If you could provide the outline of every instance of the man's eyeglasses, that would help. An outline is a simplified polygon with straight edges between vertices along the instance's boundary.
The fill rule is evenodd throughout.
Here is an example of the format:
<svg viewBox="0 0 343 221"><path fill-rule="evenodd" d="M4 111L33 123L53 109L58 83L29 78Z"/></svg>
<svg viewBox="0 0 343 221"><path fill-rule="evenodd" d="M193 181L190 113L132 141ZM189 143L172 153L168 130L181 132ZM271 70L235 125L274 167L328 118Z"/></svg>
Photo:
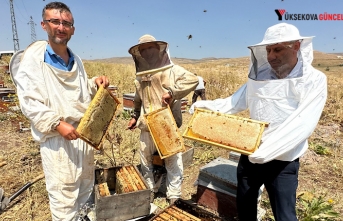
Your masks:
<svg viewBox="0 0 343 221"><path fill-rule="evenodd" d="M54 25L59 26L61 23L65 28L69 28L73 27L73 24L71 22L65 21L61 21L58 19L51 19L47 20L42 20L45 22L49 22L53 24Z"/></svg>

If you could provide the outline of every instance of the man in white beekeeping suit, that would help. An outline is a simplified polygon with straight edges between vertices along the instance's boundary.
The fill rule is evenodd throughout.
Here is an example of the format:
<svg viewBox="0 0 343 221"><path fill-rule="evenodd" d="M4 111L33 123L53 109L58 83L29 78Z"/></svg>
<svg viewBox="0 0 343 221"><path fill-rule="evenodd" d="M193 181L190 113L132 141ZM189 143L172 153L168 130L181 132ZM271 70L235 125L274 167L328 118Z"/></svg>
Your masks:
<svg viewBox="0 0 343 221"><path fill-rule="evenodd" d="M239 220L256 221L258 192L263 183L268 193L273 213L276 221L292 221L297 220L295 207L296 201L296 191L298 184L299 159L308 149L308 138L315 129L325 104L327 96L327 82L325 74L317 70L311 65L313 58L312 37L302 37L295 26L284 23L280 23L268 28L261 43L248 47L251 51L251 61L248 82L231 96L225 99L219 99L211 101L199 101L192 105L190 112L194 113L194 108L203 108L231 114L249 109L251 118L270 123L263 133L261 146L250 156L242 155L239 162L237 170L238 187L237 192L237 204Z"/></svg>
<svg viewBox="0 0 343 221"><path fill-rule="evenodd" d="M136 91L134 101L134 113L131 120L129 121L128 128L132 130L137 127L141 130L140 139L140 149L141 167L142 173L148 184L152 192L151 202L158 191L158 187L155 182L152 171L153 170L152 157L157 150L147 126L143 119L143 115L159 109L164 106L169 105L176 123L179 128L182 124L181 104L181 100L197 87L198 81L196 75L179 66L172 63L169 56L168 43L162 41L158 41L152 36L147 34L139 38L139 43L128 50L132 56L135 63L136 71L136 77L135 82ZM166 182L167 190L167 198L171 204L181 197L181 188L183 172L182 154L178 153L164 159L167 172Z"/></svg>
<svg viewBox="0 0 343 221"><path fill-rule="evenodd" d="M73 16L68 6L61 2L50 2L43 9L41 26L47 33L48 41L38 41L31 44L23 53L17 74L11 73L17 88L17 92L22 113L30 120L33 138L40 143L40 151L49 199L51 212L53 221L62 220L73 220L78 219L78 211L88 200L93 190L94 182L94 162L93 148L80 139L76 129L96 92L99 86L107 87L109 83L107 76L88 78L81 60L67 45L75 29Z"/></svg>

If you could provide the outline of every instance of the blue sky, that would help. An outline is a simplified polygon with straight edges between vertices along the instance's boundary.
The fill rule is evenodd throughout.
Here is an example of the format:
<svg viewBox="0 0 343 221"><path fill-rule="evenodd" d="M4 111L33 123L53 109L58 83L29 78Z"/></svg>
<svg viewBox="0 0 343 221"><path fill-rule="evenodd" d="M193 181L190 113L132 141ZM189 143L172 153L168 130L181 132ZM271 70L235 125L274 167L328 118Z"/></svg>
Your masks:
<svg viewBox="0 0 343 221"><path fill-rule="evenodd" d="M266 28L280 22L274 9L284 9L288 14L341 14L341 20L285 20L285 14L282 21L290 23L298 27L302 36L314 36L314 49L320 51L328 53L343 53L343 0L266 0L262 1L250 0L128 0L63 0L71 8L75 21L75 34L68 44L70 48L84 59L98 59L114 57L123 57L130 56L127 50L138 42L138 38L144 34L152 34L159 40L163 40L169 43L171 57L200 59L208 57L229 58L248 56L249 52L247 46L261 42ZM50 1L44 0L13 0L20 49L25 49L31 42L31 28L28 23L31 15L36 24L35 29L37 40L46 39L46 33L42 30L40 25L42 8ZM9 0L0 0L0 50L14 50ZM192 39L188 39L188 35L192 35Z"/></svg>

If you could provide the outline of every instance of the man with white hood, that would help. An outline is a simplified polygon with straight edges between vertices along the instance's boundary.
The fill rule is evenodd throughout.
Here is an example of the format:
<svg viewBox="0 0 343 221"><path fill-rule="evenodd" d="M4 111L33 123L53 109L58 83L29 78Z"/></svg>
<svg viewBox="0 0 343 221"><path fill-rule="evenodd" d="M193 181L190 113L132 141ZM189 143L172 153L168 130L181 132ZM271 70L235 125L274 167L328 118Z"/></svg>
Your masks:
<svg viewBox="0 0 343 221"><path fill-rule="evenodd" d="M179 128L182 124L181 103L181 99L194 90L198 83L198 79L196 75L186 70L180 66L173 64L169 56L168 43L161 41L157 41L152 35L146 34L139 38L139 43L128 50L132 56L135 63L136 71L136 78L135 82L136 91L134 99L134 113L128 125L128 129L134 130L136 126L141 130L140 139L140 149L141 167L142 173L148 184L152 192L152 202L155 196L158 191L158 187L155 182L152 171L153 170L152 157L157 150L147 126L143 119L143 115L159 109L165 106L169 105L176 123ZM167 198L171 204L181 197L181 187L183 176L183 171L182 154L178 153L164 159L167 172L166 182L167 190Z"/></svg>
<svg viewBox="0 0 343 221"><path fill-rule="evenodd" d="M257 150L249 156L241 155L237 170L238 187L237 192L237 204L239 220L244 221L248 220L255 221L257 216L257 202L259 189L264 184L268 193L275 220L290 221L297 220L295 207L296 201L296 192L298 184L299 159L308 149L308 138L314 130L319 120L327 98L327 82L325 74L317 70L311 65L313 58L312 37L302 37L295 26L285 23L280 23L268 28L261 43L248 47L251 51L251 61L248 81L229 98L210 101L199 101L192 105L190 112L194 113L194 108L201 108L232 114L249 109L251 118L269 123L263 134L261 144Z"/></svg>
<svg viewBox="0 0 343 221"><path fill-rule="evenodd" d="M53 221L62 220L74 220L78 218L78 211L89 199L93 190L94 182L94 151L92 147L80 139L76 129L96 92L98 87L102 86L106 88L109 84L109 79L105 76L96 77L89 79L85 71L82 60L66 45L75 31L73 15L68 6L61 2L50 2L43 9L41 26L48 36L48 41L36 41L26 48L22 55L17 73L10 72L17 87L17 92L23 114L30 120L33 138L40 143L40 151L47 189L49 197L50 208Z"/></svg>

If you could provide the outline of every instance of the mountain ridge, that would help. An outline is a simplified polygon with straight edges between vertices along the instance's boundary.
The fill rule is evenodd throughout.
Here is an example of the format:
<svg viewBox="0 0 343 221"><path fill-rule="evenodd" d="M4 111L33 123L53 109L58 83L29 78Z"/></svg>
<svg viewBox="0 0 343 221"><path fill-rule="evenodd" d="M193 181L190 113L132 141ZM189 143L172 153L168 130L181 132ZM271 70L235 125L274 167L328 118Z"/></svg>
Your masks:
<svg viewBox="0 0 343 221"><path fill-rule="evenodd" d="M223 58L209 57L198 59L185 58L173 57L170 59L176 64L186 64L197 63L213 61L218 61L222 60L222 61L234 59L241 59L239 58L245 59L249 58L249 56L245 56L243 57ZM83 59L84 61L91 62L111 63L126 64L134 64L132 57L127 56L129 57L113 57L101 59L95 59L91 60ZM314 59L340 59L336 56L343 56L343 53L327 53L314 50Z"/></svg>

